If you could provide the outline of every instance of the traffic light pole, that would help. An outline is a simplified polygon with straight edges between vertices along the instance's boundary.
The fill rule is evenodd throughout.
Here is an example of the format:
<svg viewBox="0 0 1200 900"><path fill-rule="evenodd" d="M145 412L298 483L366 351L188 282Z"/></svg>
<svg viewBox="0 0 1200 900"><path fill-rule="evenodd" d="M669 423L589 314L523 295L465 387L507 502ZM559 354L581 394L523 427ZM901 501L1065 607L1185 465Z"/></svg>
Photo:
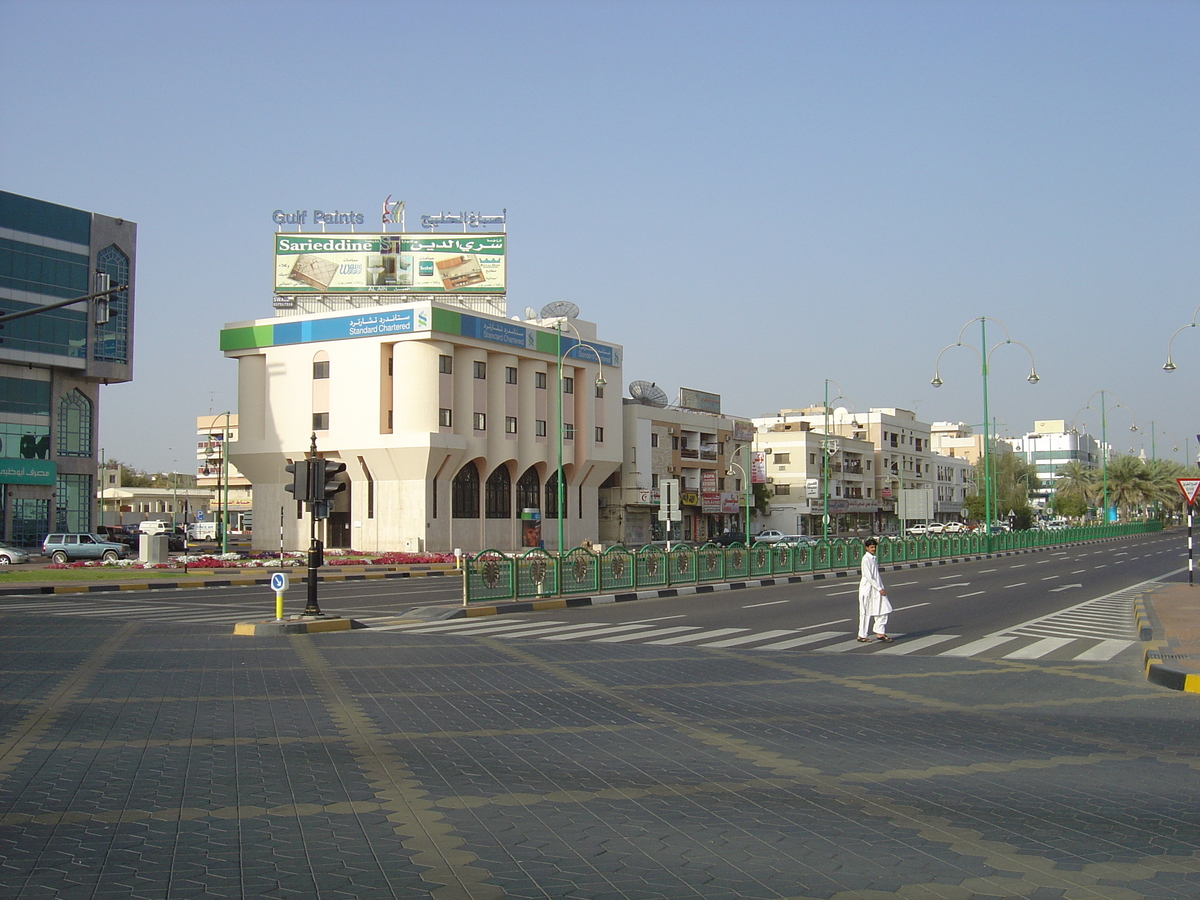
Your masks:
<svg viewBox="0 0 1200 900"><path fill-rule="evenodd" d="M310 545L307 564L307 600L303 616L322 616L318 600L318 571L323 561L323 544L317 537L317 528L316 503L323 501L323 496L317 496L322 492L324 468L323 461L317 458L316 436L314 431L311 440L311 451L309 460L308 491L310 526Z"/></svg>

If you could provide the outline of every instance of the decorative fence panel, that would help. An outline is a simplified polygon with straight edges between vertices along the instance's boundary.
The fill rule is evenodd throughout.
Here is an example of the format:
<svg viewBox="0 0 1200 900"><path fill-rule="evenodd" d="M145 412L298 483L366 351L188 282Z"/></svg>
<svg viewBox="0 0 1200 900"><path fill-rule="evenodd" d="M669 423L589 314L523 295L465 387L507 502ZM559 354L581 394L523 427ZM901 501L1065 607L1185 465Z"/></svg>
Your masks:
<svg viewBox="0 0 1200 900"><path fill-rule="evenodd" d="M758 544L723 547L708 542L698 549L678 544L669 551L651 544L634 550L618 545L598 554L579 546L560 556L535 547L515 555L489 548L464 559L464 603L522 600L596 593L614 593L672 586L856 568L863 552L861 539L853 538L783 545ZM1162 530L1160 521L1008 533L881 538L878 554L881 565L1079 542Z"/></svg>

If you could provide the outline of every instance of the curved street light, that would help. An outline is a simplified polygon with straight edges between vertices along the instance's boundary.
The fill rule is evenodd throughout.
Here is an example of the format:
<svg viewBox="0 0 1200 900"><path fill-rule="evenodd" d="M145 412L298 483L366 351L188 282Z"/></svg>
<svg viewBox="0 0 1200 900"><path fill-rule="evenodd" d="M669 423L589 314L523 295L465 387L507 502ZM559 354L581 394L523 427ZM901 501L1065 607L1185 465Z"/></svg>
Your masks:
<svg viewBox="0 0 1200 900"><path fill-rule="evenodd" d="M560 560L559 570L561 578L561 558L564 546L564 516L565 491L563 465L564 446L563 397L563 370L565 357L581 349L589 350L595 357L600 369L594 383L597 388L603 387L607 382L603 377L603 362L597 349L584 341L578 330L565 318L560 318L555 327L558 332L558 341L560 352L558 358L558 453L556 481L558 532L558 545L557 550ZM562 346L563 340L562 325L566 325L575 335L577 342L564 350Z"/></svg>
<svg viewBox="0 0 1200 900"><path fill-rule="evenodd" d="M751 487L749 471L750 461L749 463L750 444L740 444L734 451L727 463L726 475L730 477L734 474L733 470L737 469L742 475L745 506L745 532L746 546L749 547L751 542L750 533L750 522L751 502L750 497ZM733 461L742 450L746 450L746 463L745 467Z"/></svg>
<svg viewBox="0 0 1200 900"><path fill-rule="evenodd" d="M1107 523L1108 517L1107 465L1109 450L1106 434L1107 408L1106 398L1113 392L1101 389L1093 393L1088 399L1088 403L1077 411L1073 420L1073 428L1075 418L1085 409L1096 411L1095 407L1090 406L1091 401L1098 393L1101 398L1101 405L1102 429L1101 450L1102 472L1103 523ZM1126 405L1117 402L1112 409L1124 408L1131 415L1131 421L1130 432L1138 432L1134 413Z"/></svg>
<svg viewBox="0 0 1200 900"><path fill-rule="evenodd" d="M1174 332L1168 342L1167 355L1167 360L1163 367L1163 371L1172 372L1176 370L1176 366L1172 360L1171 349L1175 337L1186 328L1195 328L1200 322L1197 318L1200 314L1200 306L1198 306L1194 312L1191 322L1180 327Z"/></svg>
<svg viewBox="0 0 1200 900"><path fill-rule="evenodd" d="M227 540L229 503L228 499L229 485L229 436L231 411L213 415L212 423L209 427L210 432L220 417L225 416L222 445L222 470L223 494L221 520L221 551L224 556L228 551L228 544Z"/></svg>
<svg viewBox="0 0 1200 900"><path fill-rule="evenodd" d="M823 509L823 539L827 541L829 537L829 461L832 454L835 450L831 448L829 435L830 403L842 399L852 402L849 398L845 397L839 384L831 379L824 379L824 401L823 406L824 422L822 442L822 479ZM838 395L831 401L829 397L829 387L831 383L838 389ZM852 415L851 425L855 428L859 427L858 420Z"/></svg>
<svg viewBox="0 0 1200 900"><path fill-rule="evenodd" d="M990 539L992 523L992 468L990 446L988 400L988 378L991 355L1001 346L1008 344L1018 344L1029 354L1031 362L1031 370L1026 380L1031 384L1036 384L1040 379L1036 372L1036 366L1032 352L1025 344L1011 339L1007 328L999 321L989 317L983 316L968 321L960 330L957 341L944 347L939 353L935 365L935 373L931 383L936 389L944 383L940 377L939 370L941 356L951 347L964 346L974 351L980 360L983 390L983 421L984 437L982 455L984 464L985 522L984 532L990 547ZM1005 339L987 350L986 326L987 321L992 321L1004 330ZM981 350L963 342L962 337L968 327L978 321L981 326Z"/></svg>

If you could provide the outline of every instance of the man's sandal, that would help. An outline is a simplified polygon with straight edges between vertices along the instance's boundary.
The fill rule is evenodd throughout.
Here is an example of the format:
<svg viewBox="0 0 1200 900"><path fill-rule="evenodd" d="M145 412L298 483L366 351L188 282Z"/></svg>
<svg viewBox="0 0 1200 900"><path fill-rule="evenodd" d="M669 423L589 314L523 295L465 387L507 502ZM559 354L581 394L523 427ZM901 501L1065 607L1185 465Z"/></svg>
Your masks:
<svg viewBox="0 0 1200 900"><path fill-rule="evenodd" d="M869 643L870 642L870 638L866 637L858 637L855 639L859 642Z"/></svg>
<svg viewBox="0 0 1200 900"><path fill-rule="evenodd" d="M876 639L882 642L893 642L892 638L884 634L885 635L875 634Z"/></svg>

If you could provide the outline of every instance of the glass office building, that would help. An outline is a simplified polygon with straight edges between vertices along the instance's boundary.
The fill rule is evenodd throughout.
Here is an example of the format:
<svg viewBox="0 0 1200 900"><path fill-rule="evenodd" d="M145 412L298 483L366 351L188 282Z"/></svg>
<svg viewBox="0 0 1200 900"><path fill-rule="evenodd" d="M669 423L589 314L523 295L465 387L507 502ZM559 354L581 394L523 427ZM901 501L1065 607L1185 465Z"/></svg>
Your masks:
<svg viewBox="0 0 1200 900"><path fill-rule="evenodd" d="M0 540L26 547L36 547L49 531L89 531L97 525L96 486L100 385L132 380L132 337L136 226L132 222L0 191L0 317L91 293L106 274L112 287L127 286L111 296L106 322L89 301L40 312L0 324Z"/></svg>

